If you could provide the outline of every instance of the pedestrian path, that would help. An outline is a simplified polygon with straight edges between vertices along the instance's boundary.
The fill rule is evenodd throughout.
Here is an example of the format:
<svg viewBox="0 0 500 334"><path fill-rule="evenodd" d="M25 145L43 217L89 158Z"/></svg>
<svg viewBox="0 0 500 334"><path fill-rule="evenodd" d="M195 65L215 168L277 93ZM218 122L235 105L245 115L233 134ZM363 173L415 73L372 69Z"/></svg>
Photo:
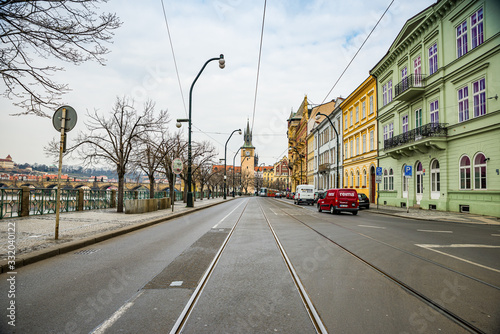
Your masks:
<svg viewBox="0 0 500 334"><path fill-rule="evenodd" d="M194 201L194 208L187 208L184 202L175 202L173 210L171 208L142 214L133 214L117 213L115 209L106 209L61 213L59 225L59 240L54 240L56 215L52 214L4 219L0 221L0 268L6 267L10 233L15 226L15 251L17 267L33 262L52 256L77 249L106 239L167 220L187 214L187 213L222 203L233 198L231 197L226 200L219 198L199 200Z"/></svg>

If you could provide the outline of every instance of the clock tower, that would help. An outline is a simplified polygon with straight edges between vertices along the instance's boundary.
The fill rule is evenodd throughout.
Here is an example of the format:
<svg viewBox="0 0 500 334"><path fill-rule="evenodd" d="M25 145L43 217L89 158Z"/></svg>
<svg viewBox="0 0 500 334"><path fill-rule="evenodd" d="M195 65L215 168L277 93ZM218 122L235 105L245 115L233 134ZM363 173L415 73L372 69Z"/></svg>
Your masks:
<svg viewBox="0 0 500 334"><path fill-rule="evenodd" d="M247 118L247 126L244 132L244 144L241 148L241 165L242 187L246 188L249 193L254 193L255 189L254 185L255 163L255 148L252 144L252 134L249 125L249 121Z"/></svg>

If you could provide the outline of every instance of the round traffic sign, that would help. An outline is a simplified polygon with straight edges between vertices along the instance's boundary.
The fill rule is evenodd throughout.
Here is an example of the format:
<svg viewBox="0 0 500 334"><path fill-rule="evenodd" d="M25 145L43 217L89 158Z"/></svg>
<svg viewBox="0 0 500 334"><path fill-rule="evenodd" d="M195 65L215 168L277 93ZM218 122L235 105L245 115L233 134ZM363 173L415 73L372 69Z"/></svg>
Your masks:
<svg viewBox="0 0 500 334"><path fill-rule="evenodd" d="M71 107L69 106L63 106L59 108L58 108L54 114L52 118L52 122L55 129L60 132L62 127L62 119L63 109L67 110L66 111L65 132L68 132L72 130L75 126L77 122L77 114L75 110Z"/></svg>

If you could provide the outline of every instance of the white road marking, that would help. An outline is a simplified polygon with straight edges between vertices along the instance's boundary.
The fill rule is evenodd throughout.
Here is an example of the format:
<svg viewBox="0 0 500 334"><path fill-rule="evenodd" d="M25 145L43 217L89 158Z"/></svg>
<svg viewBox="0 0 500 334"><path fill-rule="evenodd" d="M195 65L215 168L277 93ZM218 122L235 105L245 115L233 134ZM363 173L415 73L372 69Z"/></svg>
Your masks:
<svg viewBox="0 0 500 334"><path fill-rule="evenodd" d="M453 231L447 231L431 230L427 230L417 229L417 231L422 232L440 233L453 233Z"/></svg>
<svg viewBox="0 0 500 334"><path fill-rule="evenodd" d="M95 329L92 333L93 334L102 334L108 329L127 311L134 303L137 298L142 294L144 290L143 290L137 294L133 299L125 304L121 307L109 318Z"/></svg>
<svg viewBox="0 0 500 334"><path fill-rule="evenodd" d="M363 225L357 225L360 227L365 227L374 228L383 229L387 229L384 227L377 226Z"/></svg>
<svg viewBox="0 0 500 334"><path fill-rule="evenodd" d="M419 247L420 247L451 257L470 264L483 268L500 273L499 269L492 268L478 263L461 258L435 249L433 248L500 248L500 246L489 245L469 244L458 244L444 245L422 244L414 244Z"/></svg>
<svg viewBox="0 0 500 334"><path fill-rule="evenodd" d="M215 225L212 228L214 229L218 227L226 218L234 212L237 208L243 204L243 202L241 203L236 207L228 214L223 218Z"/></svg>
<svg viewBox="0 0 500 334"><path fill-rule="evenodd" d="M500 237L500 234L491 234L491 236L493 236Z"/></svg>

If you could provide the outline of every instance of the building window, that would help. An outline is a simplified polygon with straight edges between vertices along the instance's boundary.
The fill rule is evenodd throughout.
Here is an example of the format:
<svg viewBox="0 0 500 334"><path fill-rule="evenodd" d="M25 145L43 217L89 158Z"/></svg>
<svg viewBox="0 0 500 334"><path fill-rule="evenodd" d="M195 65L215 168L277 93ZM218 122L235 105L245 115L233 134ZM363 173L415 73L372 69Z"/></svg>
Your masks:
<svg viewBox="0 0 500 334"><path fill-rule="evenodd" d="M406 115L402 117L402 133L404 133L408 132L408 115Z"/></svg>
<svg viewBox="0 0 500 334"><path fill-rule="evenodd" d="M407 90L409 85L408 84L408 78L407 80L408 75L408 71L406 65L405 67L401 69L401 77L402 89L403 91Z"/></svg>
<svg viewBox="0 0 500 334"><path fill-rule="evenodd" d="M349 177L348 179L348 173L346 171L345 176L345 181L344 183L347 189L348 186Z"/></svg>
<svg viewBox="0 0 500 334"><path fill-rule="evenodd" d="M439 123L439 111L438 100L437 100L430 103L430 117L431 123Z"/></svg>
<svg viewBox="0 0 500 334"><path fill-rule="evenodd" d="M415 83L414 83L416 87L420 87L422 83L421 68L421 58L419 55L418 57L414 59L414 67Z"/></svg>
<svg viewBox="0 0 500 334"><path fill-rule="evenodd" d="M350 114L350 126L353 126L354 122L353 124L353 112L351 109Z"/></svg>
<svg viewBox="0 0 500 334"><path fill-rule="evenodd" d="M356 188L359 188L360 186L360 176L359 169L356 173Z"/></svg>
<svg viewBox="0 0 500 334"><path fill-rule="evenodd" d="M374 132L372 129L370 132L370 151L374 150Z"/></svg>
<svg viewBox="0 0 500 334"><path fill-rule="evenodd" d="M389 189L388 186L388 182L389 178L388 177L388 173L387 169L384 169L383 174L383 188L384 190L388 190Z"/></svg>
<svg viewBox="0 0 500 334"><path fill-rule="evenodd" d="M359 103L356 107L356 123L360 122L359 121Z"/></svg>
<svg viewBox="0 0 500 334"><path fill-rule="evenodd" d="M482 190L486 189L486 159L483 153L478 153L474 159L474 189L482 189Z"/></svg>
<svg viewBox="0 0 500 334"><path fill-rule="evenodd" d="M354 175L352 171L351 172L351 184L350 182L351 186L349 187L354 188Z"/></svg>
<svg viewBox="0 0 500 334"><path fill-rule="evenodd" d="M438 160L434 160L431 164L431 192L439 193L440 191L440 166Z"/></svg>
<svg viewBox="0 0 500 334"><path fill-rule="evenodd" d="M471 189L471 169L470 158L467 156L463 156L460 161L460 189L462 190L466 190Z"/></svg>
<svg viewBox="0 0 500 334"><path fill-rule="evenodd" d="M404 176L405 170L406 164L404 164L402 170L401 174L402 180L402 184L403 198L407 198L407 191L408 179Z"/></svg>
<svg viewBox="0 0 500 334"><path fill-rule="evenodd" d="M389 190L394 190L394 175L392 167L390 170L389 168L389 175L388 180L389 186Z"/></svg>
<svg viewBox="0 0 500 334"><path fill-rule="evenodd" d="M467 53L468 50L467 45L467 21L464 21L463 23L459 25L456 29L456 33L457 53L457 58L461 57L462 56Z"/></svg>
<svg viewBox="0 0 500 334"><path fill-rule="evenodd" d="M348 144L346 141L345 146L345 148L344 153L346 158L348 155Z"/></svg>
<svg viewBox="0 0 500 334"><path fill-rule="evenodd" d="M437 72L438 67L437 60L437 43L434 43L429 49L429 71L430 75L431 75L436 72Z"/></svg>
<svg viewBox="0 0 500 334"><path fill-rule="evenodd" d="M485 92L486 92L485 87L485 80L484 78L472 83L473 89L473 99L474 117L476 117L481 116L486 114L486 101Z"/></svg>
<svg viewBox="0 0 500 334"><path fill-rule="evenodd" d="M347 112L344 117L345 117L345 129L346 131L348 127L348 123Z"/></svg>
<svg viewBox="0 0 500 334"><path fill-rule="evenodd" d="M357 137L356 138L356 155L359 155L359 146L360 148L359 143L359 138L360 140L359 136Z"/></svg>
<svg viewBox="0 0 500 334"><path fill-rule="evenodd" d="M374 101L373 96L370 96L369 99L369 113L370 115L373 114L374 110Z"/></svg>
<svg viewBox="0 0 500 334"><path fill-rule="evenodd" d="M415 128L417 129L421 127L422 125L422 109L418 109L416 110L415 111Z"/></svg>
<svg viewBox="0 0 500 334"><path fill-rule="evenodd" d="M459 122L461 122L465 121L469 119L469 113L468 92L468 86L466 86L458 90L458 104Z"/></svg>
<svg viewBox="0 0 500 334"><path fill-rule="evenodd" d="M390 80L382 87L383 97L383 104L384 106L391 102L392 100L392 80Z"/></svg>
<svg viewBox="0 0 500 334"><path fill-rule="evenodd" d="M388 86L387 90L388 98L388 103L390 103L391 102L393 98L392 97L392 80L389 80L387 84Z"/></svg>
<svg viewBox="0 0 500 334"><path fill-rule="evenodd" d="M353 146L354 144L354 140L351 140L350 143L350 157L352 158L354 154Z"/></svg>
<svg viewBox="0 0 500 334"><path fill-rule="evenodd" d="M366 101L363 101L362 104L362 119L366 118Z"/></svg>
<svg viewBox="0 0 500 334"><path fill-rule="evenodd" d="M363 134L362 137L362 152L363 154L366 153L366 134Z"/></svg>
<svg viewBox="0 0 500 334"><path fill-rule="evenodd" d="M472 43L472 48L474 48L480 45L484 42L483 27L483 9L481 8L475 13L471 16L471 21Z"/></svg>
<svg viewBox="0 0 500 334"><path fill-rule="evenodd" d="M367 185L367 172L365 168L363 171L363 187L366 187Z"/></svg>
<svg viewBox="0 0 500 334"><path fill-rule="evenodd" d="M388 136L389 138L393 138L394 131L393 127L394 129L394 124L392 123L389 124L389 129Z"/></svg>

